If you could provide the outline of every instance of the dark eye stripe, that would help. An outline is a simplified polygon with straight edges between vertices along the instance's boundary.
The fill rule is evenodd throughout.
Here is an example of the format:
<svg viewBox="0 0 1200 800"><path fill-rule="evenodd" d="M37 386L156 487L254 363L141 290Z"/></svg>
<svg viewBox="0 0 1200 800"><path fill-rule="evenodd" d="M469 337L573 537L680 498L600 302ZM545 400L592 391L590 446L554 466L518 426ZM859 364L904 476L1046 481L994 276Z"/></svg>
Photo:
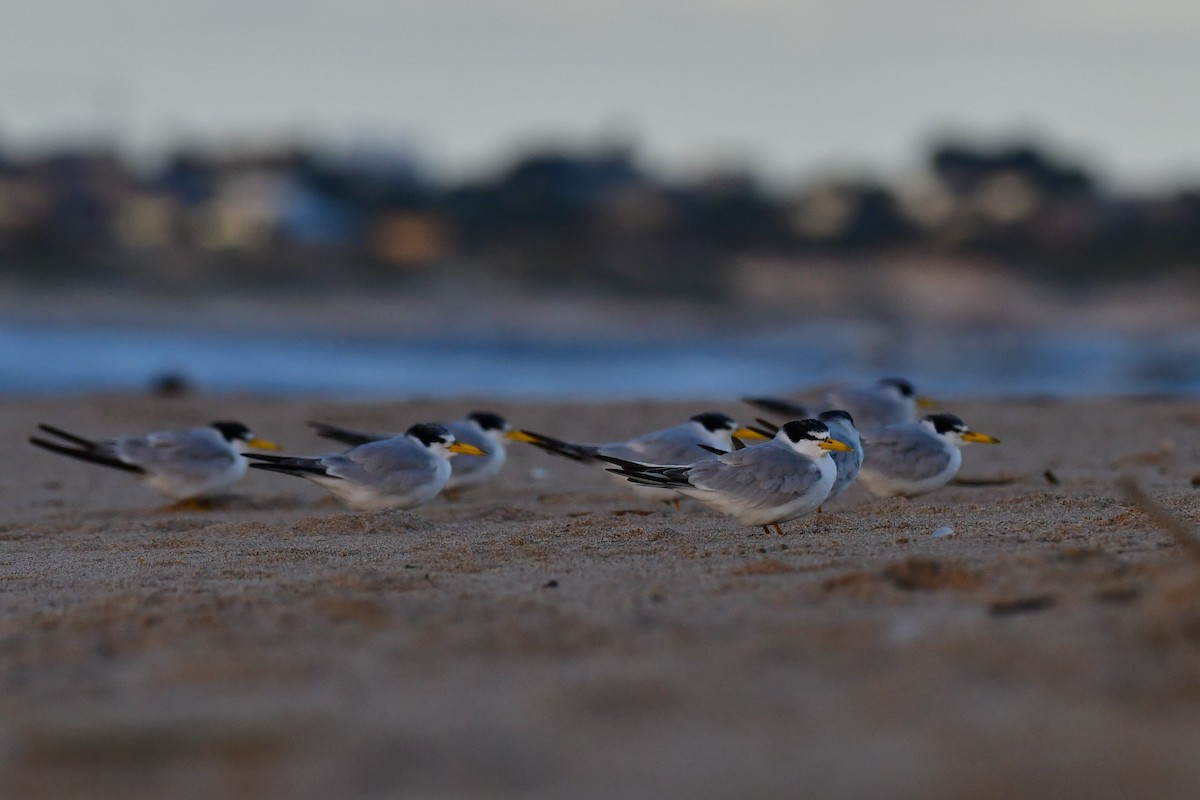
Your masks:
<svg viewBox="0 0 1200 800"><path fill-rule="evenodd" d="M782 429L788 438L793 442L798 442L805 439L812 441L818 441L829 436L829 432L824 423L817 420L799 420L786 423Z"/></svg>

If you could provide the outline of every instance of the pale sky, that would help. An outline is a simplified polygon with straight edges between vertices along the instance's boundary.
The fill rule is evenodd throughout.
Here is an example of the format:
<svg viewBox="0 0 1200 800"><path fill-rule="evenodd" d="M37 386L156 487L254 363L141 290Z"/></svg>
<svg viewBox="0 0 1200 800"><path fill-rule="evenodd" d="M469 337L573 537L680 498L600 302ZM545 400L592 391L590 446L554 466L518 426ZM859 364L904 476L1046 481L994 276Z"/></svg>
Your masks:
<svg viewBox="0 0 1200 800"><path fill-rule="evenodd" d="M448 172L472 172L500 162L524 144L540 141L593 142L613 132L630 135L652 167L682 172L717 159L747 164L778 180L811 176L845 165L894 174L917 163L931 134L947 128L990 137L1035 132L1064 152L1083 155L1109 179L1136 186L1200 180L1200 4L1192 0L974 0L831 0L820 4L782 0L369 0L266 2L245 0L9 0L0 29L0 142L9 147L39 146L56 139L105 132L132 150L154 150L178 140L268 139L281 133L320 142L402 141Z"/></svg>

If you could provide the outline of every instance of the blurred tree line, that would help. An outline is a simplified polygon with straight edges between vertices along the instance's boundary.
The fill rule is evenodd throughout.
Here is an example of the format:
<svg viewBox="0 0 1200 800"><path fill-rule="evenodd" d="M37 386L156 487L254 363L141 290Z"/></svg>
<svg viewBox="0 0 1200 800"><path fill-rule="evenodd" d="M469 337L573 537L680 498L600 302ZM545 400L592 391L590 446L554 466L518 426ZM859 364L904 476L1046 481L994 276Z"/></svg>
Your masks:
<svg viewBox="0 0 1200 800"><path fill-rule="evenodd" d="M1107 190L1083 167L1027 144L990 148L952 141L933 148L921 173L891 185L861 178L827 179L773 192L747 171L717 171L689 181L667 181L642 168L628 146L530 152L496 174L456 184L434 180L409 159L384 154L343 156L298 149L213 155L198 151L177 152L152 170L136 168L108 151L63 152L24 158L0 156L0 273L8 280L94 283L171 291L289 287L382 286L429 276L484 275L521 285L629 292L669 292L717 299L745 259L768 258L803 269L807 259L852 265L856 260L930 256L971 259L1046 281L1079 283L1132 279L1200 266L1200 188L1152 196L1127 196Z"/></svg>

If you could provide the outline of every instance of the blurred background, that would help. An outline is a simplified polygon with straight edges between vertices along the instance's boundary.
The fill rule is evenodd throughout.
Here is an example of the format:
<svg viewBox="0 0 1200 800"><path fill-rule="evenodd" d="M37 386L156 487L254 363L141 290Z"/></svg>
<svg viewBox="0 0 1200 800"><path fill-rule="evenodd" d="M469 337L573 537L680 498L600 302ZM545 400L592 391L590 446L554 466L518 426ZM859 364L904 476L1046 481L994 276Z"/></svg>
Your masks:
<svg viewBox="0 0 1200 800"><path fill-rule="evenodd" d="M816 4L763 0L589 0L567 5L539 0L188 2L49 0L6 9L0 55L0 393L194 386L211 391L312 392L336 396L724 397L901 374L937 396L995 394L1194 393L1200 389L1200 116L1190 79L1200 72L1200 5L1173 0L1098 5L1077 0L963 4L869 0Z"/></svg>

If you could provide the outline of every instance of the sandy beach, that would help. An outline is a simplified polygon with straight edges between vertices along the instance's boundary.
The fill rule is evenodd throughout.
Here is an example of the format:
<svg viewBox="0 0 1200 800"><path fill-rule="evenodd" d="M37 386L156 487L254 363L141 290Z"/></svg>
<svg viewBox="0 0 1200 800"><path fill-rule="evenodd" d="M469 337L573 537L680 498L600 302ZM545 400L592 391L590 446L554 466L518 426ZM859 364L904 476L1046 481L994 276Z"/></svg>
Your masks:
<svg viewBox="0 0 1200 800"><path fill-rule="evenodd" d="M308 419L383 431L492 406L520 426L584 441L622 437L711 409L752 417L735 402L573 404L460 402L348 403L242 397L107 395L78 398L0 399L8 456L0 465L0 792L7 797L473 798L478 797L1197 797L1200 780L1200 564L1118 486L1131 476L1172 515L1194 529L1200 514L1200 408L1194 400L967 400L948 409L1005 443L966 449L961 483L919 499L874 501L856 489L819 515L785 525L785 537L742 528L690 502L677 509L634 497L599 471L515 445L502 478L486 489L411 512L352 514L307 482L253 472L224 506L209 512L163 512L164 500L126 475L62 459L24 444L38 421L100 437L233 417L300 454L331 449L303 426Z"/></svg>

